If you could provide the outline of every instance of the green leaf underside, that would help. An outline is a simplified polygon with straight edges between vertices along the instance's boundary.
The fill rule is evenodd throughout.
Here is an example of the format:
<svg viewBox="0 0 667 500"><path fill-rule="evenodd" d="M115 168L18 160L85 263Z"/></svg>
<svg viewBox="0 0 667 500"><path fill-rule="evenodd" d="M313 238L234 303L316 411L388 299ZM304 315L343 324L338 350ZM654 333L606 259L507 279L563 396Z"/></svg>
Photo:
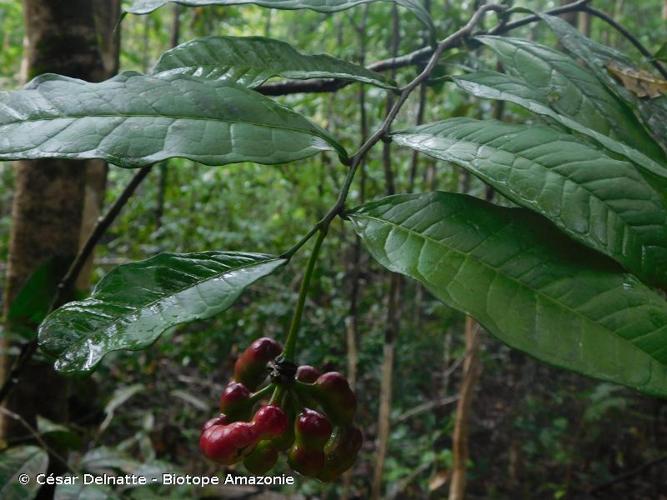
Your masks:
<svg viewBox="0 0 667 500"><path fill-rule="evenodd" d="M136 14L147 14L165 5L172 3L188 6L237 5L255 4L262 7L289 10L309 9L317 12L330 13L345 10L363 4L375 2L379 0L131 0L128 6L124 8L125 12ZM397 4L409 9L420 21L428 27L431 32L435 31L431 17L418 0L393 0Z"/></svg>
<svg viewBox="0 0 667 500"><path fill-rule="evenodd" d="M48 454L42 449L35 446L21 446L8 449L0 453L0 497L4 500L27 500L35 497L40 486L36 483L35 478L39 473L46 472L48 464ZM19 483L18 478L19 474L28 474L31 480L29 484L24 486Z"/></svg>
<svg viewBox="0 0 667 500"><path fill-rule="evenodd" d="M89 83L56 75L44 75L34 80L23 90L0 93L0 160L51 158L85 159L101 158L122 167L140 167L173 157L183 157L208 165L219 165L246 161L267 164L276 164L305 158L321 151L335 149L342 158L347 158L344 149L322 129L295 112L251 90L229 83L181 76L173 79L156 78L128 72L101 83Z"/></svg>
<svg viewBox="0 0 667 500"><path fill-rule="evenodd" d="M92 370L108 352L119 350L138 350L150 346L166 329L180 324L213 316L229 308L246 287L273 272L286 261L268 255L228 252L203 252L186 254L162 254L144 261L120 266L111 271L97 286L89 299L67 304L47 317L40 327L39 336L40 347L50 354L57 356L56 369L65 372L84 372Z"/></svg>
<svg viewBox="0 0 667 500"><path fill-rule="evenodd" d="M337 78L362 82L389 89L395 88L386 81L382 75L355 64L323 54L317 55L304 55L285 42L263 37L251 37L211 36L190 41L166 52L162 55L154 70L154 74L159 77L166 75L184 74L202 78L227 81L250 87L255 87L276 76L290 79Z"/></svg>
<svg viewBox="0 0 667 500"><path fill-rule="evenodd" d="M531 111L553 119L568 128L591 138L611 152L619 154L632 161L638 166L655 175L667 180L667 168L650 158L640 151L593 129L579 121L580 116L573 117L563 113L567 111L550 102L549 94L545 90L536 88L524 80L505 74L492 71L483 71L453 78L456 84L465 91L478 97L511 102L521 106Z"/></svg>
<svg viewBox="0 0 667 500"><path fill-rule="evenodd" d="M603 151L578 141L574 137L544 126L513 125L495 121L455 118L406 130L392 135L396 143L461 166L491 185L508 198L547 217L573 238L611 257L649 282L667 285L667 212L658 193L644 180L631 163L610 158Z"/></svg>
<svg viewBox="0 0 667 500"><path fill-rule="evenodd" d="M610 90L630 105L637 108L643 121L653 133L653 138L660 143L664 151L667 151L667 95L654 99L641 99L625 88L612 77L606 66L611 62L619 62L626 67L635 67L634 62L623 54L609 47L597 43L581 34L578 30L560 18L544 14L538 14L547 24L557 36L566 50L582 60Z"/></svg>
<svg viewBox="0 0 667 500"><path fill-rule="evenodd" d="M619 142L624 143L652 158L661 161L665 159L664 153L652 139L627 105L616 97L594 74L588 71L566 54L528 40L506 37L481 36L477 39L494 50L502 63L505 70L540 95L540 102L550 107L559 114L570 117L583 126ZM663 175L667 175L667 169L663 166L661 170Z"/></svg>
<svg viewBox="0 0 667 500"><path fill-rule="evenodd" d="M358 208L348 215L355 230L374 257L389 270L417 279L447 304L474 317L493 334L509 345L546 362L593 377L626 385L655 396L667 397L667 307L667 302L632 276L619 271L613 262L569 240L542 218L526 210L504 208L464 195L438 192L418 195L395 195Z"/></svg>

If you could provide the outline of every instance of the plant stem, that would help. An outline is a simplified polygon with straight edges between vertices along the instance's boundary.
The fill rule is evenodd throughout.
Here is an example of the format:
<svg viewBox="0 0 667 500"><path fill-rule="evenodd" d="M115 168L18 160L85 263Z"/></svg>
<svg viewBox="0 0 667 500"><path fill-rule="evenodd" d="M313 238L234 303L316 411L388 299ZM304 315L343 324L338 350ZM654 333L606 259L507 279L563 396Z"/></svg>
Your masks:
<svg viewBox="0 0 667 500"><path fill-rule="evenodd" d="M274 389L275 385L276 384L270 383L270 384L252 394L249 399L249 401L254 402L252 403L259 401L261 399Z"/></svg>
<svg viewBox="0 0 667 500"><path fill-rule="evenodd" d="M269 402L269 405L280 405L282 401L284 393L285 393L285 387L282 385L275 385L275 388L271 398ZM266 387L272 387L270 386L272 385L268 386Z"/></svg>
<svg viewBox="0 0 667 500"><path fill-rule="evenodd" d="M314 246L302 281L298 300L291 323L287 338L283 355L286 360L294 362L295 349L298 331L300 325L306 299L315 265L317 260L322 243L327 234L328 228L328 224L324 227L319 228L319 234Z"/></svg>

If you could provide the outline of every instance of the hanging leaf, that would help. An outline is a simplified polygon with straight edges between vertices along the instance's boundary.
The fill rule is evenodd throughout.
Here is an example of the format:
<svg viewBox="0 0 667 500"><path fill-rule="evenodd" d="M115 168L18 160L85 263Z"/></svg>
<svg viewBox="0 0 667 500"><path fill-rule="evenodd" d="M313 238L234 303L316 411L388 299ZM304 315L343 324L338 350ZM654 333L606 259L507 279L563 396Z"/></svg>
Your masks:
<svg viewBox="0 0 667 500"><path fill-rule="evenodd" d="M527 86L542 94L540 101L562 115L570 117L582 125L612 139L630 146L657 161L665 161L664 153L645 130L628 106L605 87L596 76L567 55L555 50L528 40L506 37L481 36L477 39L494 50L508 73L525 82Z"/></svg>
<svg viewBox="0 0 667 500"><path fill-rule="evenodd" d="M159 60L154 70L154 75L160 77L184 74L197 77L231 82L250 87L255 87L276 76L291 79L334 78L358 81L389 89L396 88L385 80L383 76L364 67L335 58L325 54L315 55L304 55L285 42L263 37L221 37L211 36L187 42L164 53Z"/></svg>
<svg viewBox="0 0 667 500"><path fill-rule="evenodd" d="M581 60L586 66L594 72L600 81L625 102L630 105L633 110L637 110L644 124L651 130L653 138L667 151L667 96L647 100L639 98L620 84L608 71L608 64L613 63L618 63L627 68L634 68L633 61L623 54L611 48L592 41L568 23L558 17L544 14L538 14L554 32L565 49Z"/></svg>
<svg viewBox="0 0 667 500"><path fill-rule="evenodd" d="M36 475L42 473L46 472L48 464L48 454L42 449L35 446L22 446L13 448L0 452L0 497L4 500L29 500L35 497L40 487L35 480ZM19 477L24 474L30 478L29 483L24 485L19 481Z"/></svg>
<svg viewBox="0 0 667 500"><path fill-rule="evenodd" d="M175 3L186 6L234 5L254 4L262 7L286 10L310 9L317 12L330 13L345 10L366 3L372 3L379 0L131 0L129 5L124 10L129 13L136 14L147 14L169 3ZM408 9L434 34L435 28L430 15L418 0L384 0L391 1Z"/></svg>
<svg viewBox="0 0 667 500"><path fill-rule="evenodd" d="M51 158L83 159L100 158L123 167L140 167L173 157L183 157L209 165L220 165L247 161L265 164L277 164L304 158L325 150L336 150L343 160L347 159L345 150L322 129L295 112L251 90L229 83L181 76L173 79L156 78L128 72L101 83L91 83L55 75L44 75L34 80L23 90L0 93L0 160Z"/></svg>
<svg viewBox="0 0 667 500"><path fill-rule="evenodd" d="M600 150L580 142L574 137L543 126L512 125L490 120L483 121L464 118L455 118L406 130L392 135L395 142L439 159L452 162L470 171L516 203L544 215L574 239L613 258L649 282L667 286L667 213L660 196L643 178L630 163L613 159Z"/></svg>
<svg viewBox="0 0 667 500"><path fill-rule="evenodd" d="M63 372L84 372L92 370L107 353L118 350L138 350L148 347L168 328L184 323L211 317L229 308L246 288L261 278L270 274L286 262L270 255L227 252L204 252L185 254L161 254L147 260L120 266L111 271L96 287L89 299L69 303L48 316L39 329L40 348L58 358L55 364L56 369Z"/></svg>
<svg viewBox="0 0 667 500"><path fill-rule="evenodd" d="M477 97L508 101L519 105L533 112L553 119L562 125L574 131L589 137L610 151L622 155L646 172L667 181L667 166L657 162L647 156L642 152L626 144L597 131L586 124L588 116L579 114L574 117L568 110L560 105L564 99L553 99L547 90L537 88L520 78L492 71L478 72L452 78L459 87Z"/></svg>
<svg viewBox="0 0 667 500"><path fill-rule="evenodd" d="M397 195L364 205L348 214L353 227L375 259L388 269L419 280L437 297L452 307L472 316L502 341L543 361L596 378L626 385L653 396L667 397L667 302L631 275L621 272L612 261L569 240L541 217L526 210L504 208L464 195L438 192L418 195Z"/></svg>

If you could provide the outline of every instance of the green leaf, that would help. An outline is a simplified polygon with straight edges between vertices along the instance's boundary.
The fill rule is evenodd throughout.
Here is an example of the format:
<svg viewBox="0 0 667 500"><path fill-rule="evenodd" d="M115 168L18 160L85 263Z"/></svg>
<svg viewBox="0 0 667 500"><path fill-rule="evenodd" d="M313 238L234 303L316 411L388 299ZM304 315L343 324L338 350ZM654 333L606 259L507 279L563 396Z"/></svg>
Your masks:
<svg viewBox="0 0 667 500"><path fill-rule="evenodd" d="M562 106L564 100L561 95L558 99L553 100L548 90L534 86L522 78L491 71L484 71L462 76L457 76L453 78L456 84L464 90L478 97L512 102L534 112L553 119L567 128L591 138L604 147L613 152L622 155L650 173L667 180L667 167L653 160L640 151L622 142L604 134L590 127L591 121L588 116L577 113L572 113L570 108Z"/></svg>
<svg viewBox="0 0 667 500"><path fill-rule="evenodd" d="M173 79L157 78L129 72L101 83L90 83L55 75L44 75L34 80L23 90L0 93L0 160L32 159L50 157L77 159L101 158L120 166L129 167L145 166L171 157L183 157L209 165L219 165L247 161L265 164L278 164L311 156L321 151L335 149L343 160L347 158L345 150L322 129L295 112L251 90L230 83L179 76Z"/></svg>
<svg viewBox="0 0 667 500"><path fill-rule="evenodd" d="M37 428L41 436L51 445L59 449L75 449L80 447L82 443L81 436L66 426L58 424L38 415L37 418Z"/></svg>
<svg viewBox="0 0 667 500"><path fill-rule="evenodd" d="M440 299L452 307L471 315L500 340L543 361L596 378L629 386L651 395L667 397L667 302L633 276L619 271L614 262L571 241L541 217L523 209L502 208L466 195L439 192L419 195L396 195L360 207L348 214L355 230L374 257L387 269L419 280Z"/></svg>
<svg viewBox="0 0 667 500"><path fill-rule="evenodd" d="M22 446L8 449L0 453L0 497L4 500L27 500L35 497L40 487L35 480L36 475L40 473L46 472L48 464L48 454L42 449L35 446ZM21 474L27 474L31 481L26 485L22 485L18 479Z"/></svg>
<svg viewBox="0 0 667 500"><path fill-rule="evenodd" d="M656 99L640 99L616 81L606 67L611 63L619 63L626 67L634 68L633 61L623 54L611 48L597 43L586 37L582 33L559 17L542 14L538 14L548 25L558 37L560 42L567 50L586 64L607 87L630 106L633 110L637 110L643 122L650 130L654 139L662 146L663 150L667 150L667 97L663 96Z"/></svg>
<svg viewBox="0 0 667 500"><path fill-rule="evenodd" d="M47 315L56 294L58 285L64 273L74 258L51 257L36 269L28 279L12 302L6 318L11 324L11 329L22 333L28 338L34 338L36 328Z"/></svg>
<svg viewBox="0 0 667 500"><path fill-rule="evenodd" d="M379 0L130 0L129 5L124 8L125 12L136 14L147 14L169 3L175 3L186 6L233 5L241 5L252 4L268 8L287 10L309 9L317 12L330 13L345 10L366 3L372 3ZM390 0L408 9L434 34L435 28L429 13L418 0Z"/></svg>
<svg viewBox="0 0 667 500"><path fill-rule="evenodd" d="M560 114L571 118L585 127L645 153L655 160L661 161L665 159L664 153L646 132L629 107L606 88L598 79L595 74L587 70L566 54L528 40L506 37L481 36L476 38L494 50L508 73L523 81L526 86L534 90L533 97L539 95L539 101ZM664 176L667 169L663 166L662 171Z"/></svg>
<svg viewBox="0 0 667 500"><path fill-rule="evenodd" d="M255 87L275 76L291 79L334 78L357 81L391 89L395 87L387 82L381 74L368 70L362 66L350 63L324 54L318 55L304 55L285 42L263 37L253 37L211 36L187 42L164 53L154 69L154 74L159 77L184 74L197 77L231 82L250 87Z"/></svg>
<svg viewBox="0 0 667 500"><path fill-rule="evenodd" d="M229 308L245 289L259 279L272 273L287 261L269 255L228 252L204 252L185 254L161 254L147 260L120 266L111 271L97 286L89 299L67 304L47 317L40 327L39 334L40 347L58 358L55 365L56 369L63 372L85 372L94 368L107 353L118 350L138 350L148 347L168 328L187 322L211 317Z"/></svg>
<svg viewBox="0 0 667 500"><path fill-rule="evenodd" d="M482 121L464 118L457 118L417 127L392 135L395 142L442 160L449 161L470 171L516 203L544 215L574 239L611 257L649 282L667 285L667 212L658 193L648 184L631 163L613 159L600 150L579 141L574 137L544 126L513 125L491 120Z"/></svg>
<svg viewBox="0 0 667 500"><path fill-rule="evenodd" d="M655 51L654 57L655 59L663 62L667 62L667 42L664 42L656 52Z"/></svg>

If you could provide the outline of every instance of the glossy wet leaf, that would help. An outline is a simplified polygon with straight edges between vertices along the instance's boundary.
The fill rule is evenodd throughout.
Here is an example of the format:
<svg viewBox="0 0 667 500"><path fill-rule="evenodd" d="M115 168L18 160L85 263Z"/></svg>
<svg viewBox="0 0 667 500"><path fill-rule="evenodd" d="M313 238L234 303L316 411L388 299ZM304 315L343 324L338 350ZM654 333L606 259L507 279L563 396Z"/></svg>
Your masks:
<svg viewBox="0 0 667 500"><path fill-rule="evenodd" d="M610 151L622 155L633 162L639 167L654 175L667 180L667 167L647 156L642 152L591 127L589 116L576 113L572 113L569 109L561 107L562 99L556 99L554 103L550 94L547 89L537 87L522 78L492 71L479 72L455 77L453 79L458 86L477 97L508 101L522 106L531 111L553 119L567 128L590 137Z"/></svg>
<svg viewBox="0 0 667 500"><path fill-rule="evenodd" d="M183 74L203 78L227 81L254 88L275 76L291 79L334 78L353 80L386 88L393 88L381 74L368 70L364 67L324 54L306 55L299 52L287 43L278 40L262 37L211 36L190 41L166 52L162 55L154 70L154 74L158 77Z"/></svg>
<svg viewBox="0 0 667 500"><path fill-rule="evenodd" d="M293 111L251 90L229 83L181 76L173 79L156 78L129 72L101 83L90 83L55 75L44 75L34 80L23 90L0 93L0 160L48 158L52 157L74 159L101 158L123 167L139 167L173 157L184 157L210 166L247 161L266 164L278 164L311 156L321 151L335 149L343 159L346 152L325 131Z"/></svg>
<svg viewBox="0 0 667 500"><path fill-rule="evenodd" d="M664 160L664 154L646 131L626 103L619 99L598 79L594 73L578 64L576 60L566 54L534 42L517 38L505 37L482 36L477 39L494 50L502 63L505 71L522 81L540 95L539 101L548 106L560 114L571 118L583 126L640 151L656 160Z"/></svg>
<svg viewBox="0 0 667 500"><path fill-rule="evenodd" d="M601 150L546 126L513 125L491 120L482 121L464 118L455 118L398 132L392 137L396 143L463 167L491 185L508 198L547 217L574 239L611 257L649 282L667 286L667 212L660 195L646 181L631 163L614 159Z"/></svg>
<svg viewBox="0 0 667 500"><path fill-rule="evenodd" d="M372 3L379 0L131 0L124 10L134 14L147 14L169 3L175 3L186 6L233 5L239 5L254 4L262 7L286 10L308 9L319 12L328 13L345 10L366 3ZM428 27L431 32L435 31L431 17L418 0L382 0L391 1L408 9L423 23Z"/></svg>
<svg viewBox="0 0 667 500"><path fill-rule="evenodd" d="M84 372L93 369L108 352L119 350L138 350L148 347L168 328L187 322L211 317L230 307L247 286L275 271L286 261L268 255L230 252L204 252L185 254L162 254L147 260L120 266L111 271L96 287L91 296L86 300L68 303L47 317L40 327L39 342L42 349L58 358L55 364L56 369L63 372Z"/></svg>
<svg viewBox="0 0 667 500"><path fill-rule="evenodd" d="M663 96L653 99L643 99L639 98L620 84L608 70L608 64L613 63L619 63L627 68L633 68L635 65L634 61L622 53L612 48L599 44L588 38L568 23L558 17L544 14L538 14L554 32L565 49L583 62L608 88L629 105L641 116L643 122L652 132L653 138L662 146L663 150L667 150L667 96Z"/></svg>
<svg viewBox="0 0 667 500"><path fill-rule="evenodd" d="M494 335L509 345L549 363L593 377L629 386L648 394L667 398L667 302L633 276L621 271L614 262L570 240L540 216L524 209L499 207L466 195L439 192L417 195L395 195L357 208L349 214L350 221L372 255L386 268L418 280L446 304L472 316Z"/></svg>
<svg viewBox="0 0 667 500"><path fill-rule="evenodd" d="M20 446L18 447L10 448L0 452L0 497L4 500L28 500L35 497L40 487L35 480L37 474L46 472L48 464L48 455L43 449L35 446ZM27 474L31 481L25 486L19 483L18 478L22 474Z"/></svg>

